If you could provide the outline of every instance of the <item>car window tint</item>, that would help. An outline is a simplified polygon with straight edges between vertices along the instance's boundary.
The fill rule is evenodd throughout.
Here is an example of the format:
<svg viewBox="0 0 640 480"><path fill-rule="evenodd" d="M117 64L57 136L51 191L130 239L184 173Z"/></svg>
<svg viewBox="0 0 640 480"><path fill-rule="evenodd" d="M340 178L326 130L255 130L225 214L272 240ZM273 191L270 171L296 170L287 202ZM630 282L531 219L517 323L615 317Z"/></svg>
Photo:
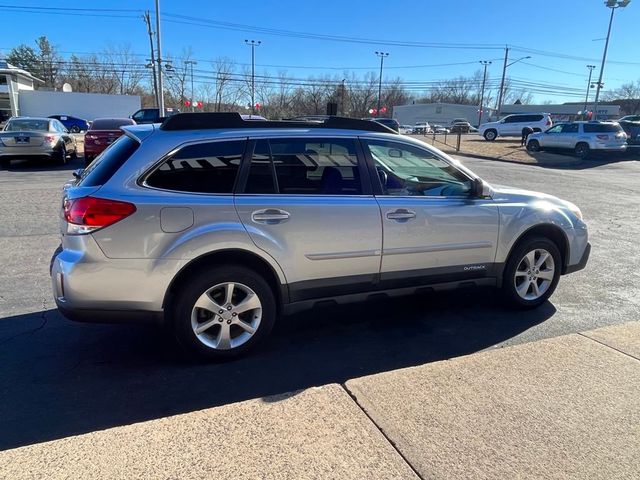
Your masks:
<svg viewBox="0 0 640 480"><path fill-rule="evenodd" d="M391 141L373 140L365 140L374 161L384 195L401 196L467 196L471 190L471 179L449 163L438 157L427 150L412 146Z"/></svg>
<svg viewBox="0 0 640 480"><path fill-rule="evenodd" d="M557 125L547 130L546 133L560 133L562 129L563 125Z"/></svg>
<svg viewBox="0 0 640 480"><path fill-rule="evenodd" d="M516 117L514 116L509 116L504 118L504 123L513 123L517 121Z"/></svg>
<svg viewBox="0 0 640 480"><path fill-rule="evenodd" d="M614 133L622 131L622 129L619 124L605 123L585 123L583 127L585 133Z"/></svg>
<svg viewBox="0 0 640 480"><path fill-rule="evenodd" d="M138 142L126 136L121 136L98 156L93 161L83 172L78 183L79 186L103 186L123 164L127 161L140 145Z"/></svg>
<svg viewBox="0 0 640 480"><path fill-rule="evenodd" d="M290 139L270 139L271 156L277 177L278 193L283 194L351 195L358 195L362 193L355 143L354 139L319 139L294 138Z"/></svg>
<svg viewBox="0 0 640 480"><path fill-rule="evenodd" d="M244 153L246 141L232 141L204 143L184 147L163 163L145 180L148 186L169 190L200 193L217 193L221 194L232 193L242 156Z"/></svg>
<svg viewBox="0 0 640 480"><path fill-rule="evenodd" d="M50 121L48 120L20 119L8 121L4 131L48 131Z"/></svg>
<svg viewBox="0 0 640 480"><path fill-rule="evenodd" d="M562 133L577 133L578 131L578 124L567 124L562 126Z"/></svg>
<svg viewBox="0 0 640 480"><path fill-rule="evenodd" d="M246 186L244 192L254 194L273 194L277 192L272 161L269 144L268 140L259 140L256 144L252 157Z"/></svg>

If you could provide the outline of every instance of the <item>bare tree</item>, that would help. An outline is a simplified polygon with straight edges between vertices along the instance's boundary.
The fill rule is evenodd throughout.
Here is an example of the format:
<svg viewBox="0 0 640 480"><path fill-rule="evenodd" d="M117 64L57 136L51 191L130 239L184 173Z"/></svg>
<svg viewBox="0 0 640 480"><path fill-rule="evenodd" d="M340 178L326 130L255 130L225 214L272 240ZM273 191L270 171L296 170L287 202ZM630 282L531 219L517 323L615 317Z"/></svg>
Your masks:
<svg viewBox="0 0 640 480"><path fill-rule="evenodd" d="M630 82L622 85L617 89L607 92L603 96L604 101L614 101L621 106L621 110L626 114L637 114L640 110L640 80L634 82Z"/></svg>
<svg viewBox="0 0 640 480"><path fill-rule="evenodd" d="M144 65L132 52L129 44L118 46L109 46L103 51L104 64L113 66L114 73L118 79L120 94L130 94L137 89L146 73Z"/></svg>
<svg viewBox="0 0 640 480"><path fill-rule="evenodd" d="M187 85L190 80L191 66L186 62L192 60L192 49L190 48L183 49L181 55L177 59L167 54L165 64L167 67L165 74L166 83L170 102L176 105L183 105L187 97Z"/></svg>

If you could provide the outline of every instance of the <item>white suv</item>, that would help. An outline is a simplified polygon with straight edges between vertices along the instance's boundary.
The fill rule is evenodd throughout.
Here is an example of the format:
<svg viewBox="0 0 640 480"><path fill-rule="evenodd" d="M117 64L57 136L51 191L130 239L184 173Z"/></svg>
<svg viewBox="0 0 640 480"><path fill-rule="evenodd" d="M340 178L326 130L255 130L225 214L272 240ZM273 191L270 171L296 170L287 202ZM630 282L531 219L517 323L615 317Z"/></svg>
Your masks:
<svg viewBox="0 0 640 480"><path fill-rule="evenodd" d="M544 132L538 132L528 135L526 149L534 152L544 149L558 148L574 150L576 157L587 158L592 150L625 152L627 145L627 136L618 122L608 122L592 121L590 122L576 122L556 125Z"/></svg>
<svg viewBox="0 0 640 480"><path fill-rule="evenodd" d="M548 113L533 113L531 114L517 114L509 115L496 122L491 122L480 125L478 132L481 135L488 141L493 141L499 136L505 137L508 136L515 136L520 137L524 128L528 127L533 129L535 133L546 130L552 126L552 121Z"/></svg>

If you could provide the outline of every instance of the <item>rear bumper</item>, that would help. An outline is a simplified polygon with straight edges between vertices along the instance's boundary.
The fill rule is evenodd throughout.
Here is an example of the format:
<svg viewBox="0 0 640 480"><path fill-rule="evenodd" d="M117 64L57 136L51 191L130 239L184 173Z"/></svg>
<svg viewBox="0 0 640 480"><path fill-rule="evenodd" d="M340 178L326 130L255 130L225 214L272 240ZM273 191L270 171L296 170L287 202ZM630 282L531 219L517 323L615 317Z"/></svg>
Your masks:
<svg viewBox="0 0 640 480"><path fill-rule="evenodd" d="M627 144L616 145L612 145L600 144L597 143L591 146L592 150L601 151L618 152L622 152L626 151L627 147Z"/></svg>
<svg viewBox="0 0 640 480"><path fill-rule="evenodd" d="M577 264L571 265L567 265L564 274L568 274L576 272L585 268L589 258L591 249L591 244L588 242L581 258Z"/></svg>
<svg viewBox="0 0 640 480"><path fill-rule="evenodd" d="M0 158L5 157L15 158L30 157L53 157L57 151L53 148L49 147L14 147L0 146Z"/></svg>

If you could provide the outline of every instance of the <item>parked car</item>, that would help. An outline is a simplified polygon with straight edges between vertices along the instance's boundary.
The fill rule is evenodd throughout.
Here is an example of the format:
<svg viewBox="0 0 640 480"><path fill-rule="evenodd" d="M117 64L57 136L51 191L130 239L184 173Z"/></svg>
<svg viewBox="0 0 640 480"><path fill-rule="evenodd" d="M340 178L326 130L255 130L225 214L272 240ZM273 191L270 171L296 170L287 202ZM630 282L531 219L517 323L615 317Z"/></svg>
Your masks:
<svg viewBox="0 0 640 480"><path fill-rule="evenodd" d="M86 165L89 165L97 155L101 153L118 138L124 133L120 127L134 125L137 123L132 119L128 118L100 118L93 121L89 129L84 136L84 157Z"/></svg>
<svg viewBox="0 0 640 480"><path fill-rule="evenodd" d="M451 124L450 131L452 133L469 133L472 127L468 121L464 119L454 119Z"/></svg>
<svg viewBox="0 0 640 480"><path fill-rule="evenodd" d="M509 115L495 122L490 122L479 125L478 133L484 137L487 141L492 141L499 137L522 137L523 129L527 127L532 128L534 132L541 132L550 128L553 124L549 113L533 113L531 114L517 114Z"/></svg>
<svg viewBox="0 0 640 480"><path fill-rule="evenodd" d="M400 125L399 128L399 133L404 134L413 134L414 132L414 127L413 127L410 125Z"/></svg>
<svg viewBox="0 0 640 480"><path fill-rule="evenodd" d="M592 121L588 122L575 122L559 124L543 132L532 133L527 137L526 149L534 152L543 149L553 148L574 150L576 157L586 158L594 151L612 151L616 152L625 151L627 137L621 126L616 122L609 122Z"/></svg>
<svg viewBox="0 0 640 480"><path fill-rule="evenodd" d="M431 125L427 122L416 122L415 126L413 127L414 133L419 134L423 134L432 133Z"/></svg>
<svg viewBox="0 0 640 480"><path fill-rule="evenodd" d="M640 115L628 115L619 119L618 122L640 122Z"/></svg>
<svg viewBox="0 0 640 480"><path fill-rule="evenodd" d="M71 135L61 122L55 119L34 117L13 117L8 120L0 134L0 160L3 167L9 167L11 160L23 158L48 158L59 164L66 164L68 157L77 158L77 146L75 138Z"/></svg>
<svg viewBox="0 0 640 480"><path fill-rule="evenodd" d="M130 116L137 124L146 124L161 123L164 118L168 117L180 112L178 109L169 108L165 108L165 117L161 117L159 109L155 108L147 108L143 109L140 109Z"/></svg>
<svg viewBox="0 0 640 480"><path fill-rule="evenodd" d="M627 144L633 146L640 146L640 116L636 116L639 120L636 121L632 120L626 120L620 119L619 123L622 128L627 136ZM634 116L628 116L632 118Z"/></svg>
<svg viewBox="0 0 640 480"><path fill-rule="evenodd" d="M65 115L52 115L47 118L53 118L58 120L72 133L77 133L88 130L89 124L86 120L71 116Z"/></svg>
<svg viewBox="0 0 640 480"><path fill-rule="evenodd" d="M255 122L242 120L238 114L187 114L172 116L160 128L150 125L123 127L125 134L63 189L62 244L51 263L53 296L60 311L70 319L93 322L151 321L164 322L185 349L204 358L217 359L242 354L265 339L279 315L329 302L341 303L374 297L422 293L426 287L440 289L472 286L499 286L508 302L523 309L539 306L553 293L561 275L584 268L590 252L587 227L577 206L546 194L489 185L457 161L425 143L392 132L375 122L333 117L322 123L281 121Z"/></svg>
<svg viewBox="0 0 640 480"><path fill-rule="evenodd" d="M432 125L432 127L431 128L434 133L439 134L447 134L451 132L450 128L445 127L441 125Z"/></svg>

